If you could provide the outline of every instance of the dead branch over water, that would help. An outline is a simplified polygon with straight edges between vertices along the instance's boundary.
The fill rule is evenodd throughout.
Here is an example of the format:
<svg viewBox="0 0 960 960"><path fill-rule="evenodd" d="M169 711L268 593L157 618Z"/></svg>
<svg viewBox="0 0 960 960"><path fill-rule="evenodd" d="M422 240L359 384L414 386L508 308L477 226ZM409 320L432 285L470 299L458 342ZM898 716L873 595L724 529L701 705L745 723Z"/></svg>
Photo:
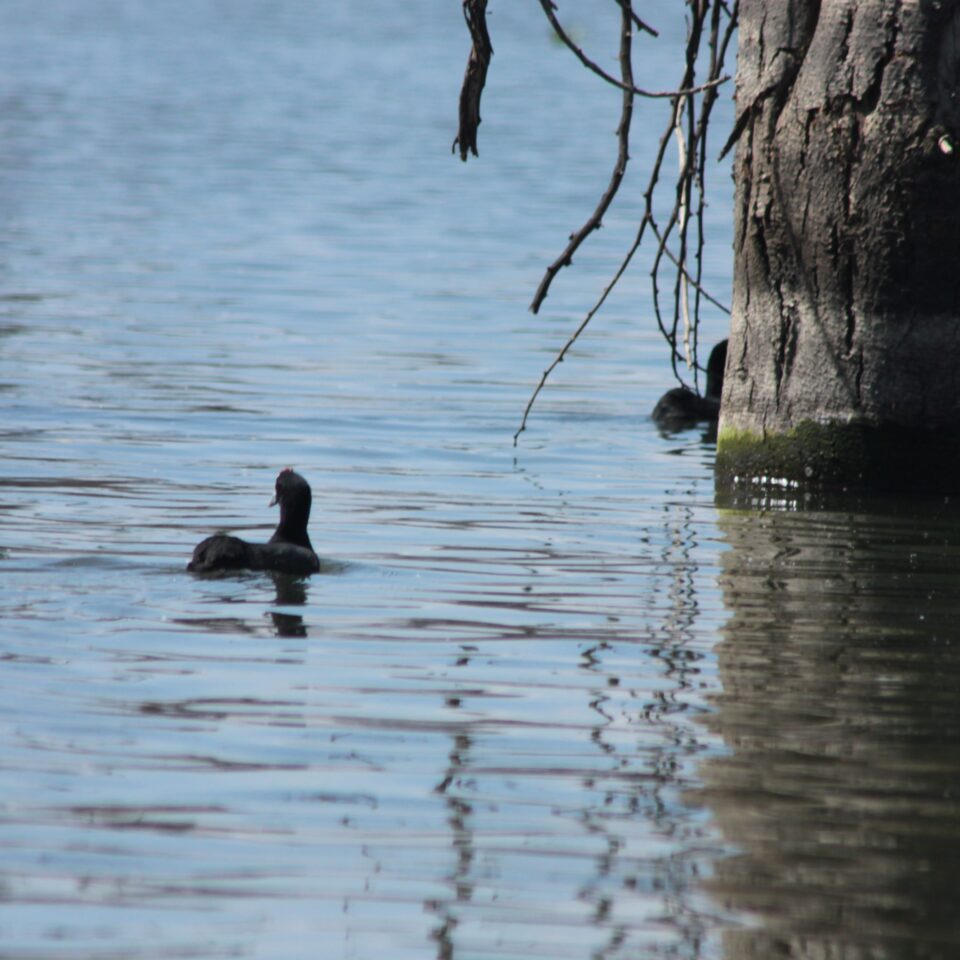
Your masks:
<svg viewBox="0 0 960 960"><path fill-rule="evenodd" d="M604 70L574 42L558 16L559 5L551 0L539 0L554 33L584 67L621 93L621 115L617 130L617 153L610 179L592 214L570 237L562 252L547 266L530 306L534 314L540 309L557 274L572 263L574 253L601 225L623 182L630 159L629 146L636 97L669 100L670 109L648 177L643 211L635 237L604 289L542 375L529 400L514 439L515 446L540 392L622 278L649 230L657 244L651 270L654 309L657 325L669 346L674 374L682 382L680 363L693 371L696 386L698 369L698 328L703 302L729 312L702 284L708 129L711 112L718 98L718 87L730 78L722 72L736 28L739 1L688 0L688 28L680 82L675 90L649 91L634 84L632 55L635 29L657 38L657 31L639 18L631 0L611 0L620 7L619 79ZM470 152L477 156L476 138L479 121L479 103L492 50L485 22L486 0L463 0L464 13L473 41L460 101L460 131L455 142L464 161ZM673 201L664 219L658 218L656 202L661 181L673 187ZM666 269L671 269L672 309L663 306L660 284ZM677 143L678 163L675 175L664 173L670 141ZM698 59L706 62L698 80Z"/></svg>

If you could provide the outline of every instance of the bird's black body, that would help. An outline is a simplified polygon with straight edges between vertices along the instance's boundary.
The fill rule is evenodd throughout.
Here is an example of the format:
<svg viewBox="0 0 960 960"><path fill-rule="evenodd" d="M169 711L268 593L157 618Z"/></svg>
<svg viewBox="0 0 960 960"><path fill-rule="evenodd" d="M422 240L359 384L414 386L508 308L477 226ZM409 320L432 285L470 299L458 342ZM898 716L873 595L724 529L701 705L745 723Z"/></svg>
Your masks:
<svg viewBox="0 0 960 960"><path fill-rule="evenodd" d="M676 387L666 392L659 400L652 413L652 418L660 425L669 429L675 429L698 422L718 421L727 351L727 340L723 340L714 347L708 360L706 390L702 397L687 387Z"/></svg>
<svg viewBox="0 0 960 960"><path fill-rule="evenodd" d="M187 569L194 572L208 572L238 570L265 570L302 576L317 572L320 567L319 560L313 549L307 530L312 500L311 489L306 480L288 467L277 476L275 497L271 504L280 504L280 520L276 530L270 540L265 544L251 543L230 535L219 534L206 538L195 548Z"/></svg>

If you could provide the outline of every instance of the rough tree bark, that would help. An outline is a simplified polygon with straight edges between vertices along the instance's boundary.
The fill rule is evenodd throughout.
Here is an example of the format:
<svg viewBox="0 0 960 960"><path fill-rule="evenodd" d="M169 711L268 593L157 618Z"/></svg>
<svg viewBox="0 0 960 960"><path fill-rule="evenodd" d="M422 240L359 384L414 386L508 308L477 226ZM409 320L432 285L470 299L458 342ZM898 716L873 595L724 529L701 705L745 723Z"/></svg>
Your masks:
<svg viewBox="0 0 960 960"><path fill-rule="evenodd" d="M718 468L721 478L762 476L883 487L960 490L960 3L955 0L742 0L737 79L736 223L733 316L718 438Z"/></svg>

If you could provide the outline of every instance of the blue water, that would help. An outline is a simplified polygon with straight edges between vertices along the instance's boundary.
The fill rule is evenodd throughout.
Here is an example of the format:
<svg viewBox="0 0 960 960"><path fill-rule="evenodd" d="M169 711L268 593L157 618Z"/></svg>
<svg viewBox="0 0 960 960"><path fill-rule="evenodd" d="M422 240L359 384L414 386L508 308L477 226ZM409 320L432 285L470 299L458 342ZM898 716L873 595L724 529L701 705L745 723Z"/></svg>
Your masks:
<svg viewBox="0 0 960 960"><path fill-rule="evenodd" d="M517 449L511 439L539 374L603 288L637 226L648 158L664 121L659 107L636 125L633 174L605 225L559 277L539 317L526 311L543 269L596 203L615 157L618 99L553 42L536 4L493 5L494 50L477 161L452 157L458 90L469 45L458 4L99 0L5 1L0 38L0 518L0 683L0 956L21 958L312 957L474 958L731 957L786 942L846 943L809 905L795 918L796 888L771 882L763 845L730 811L758 809L764 838L808 823L811 839L784 849L817 864L817 819L785 814L740 767L765 770L783 735L793 744L793 771L822 770L823 754L794 735L804 697L777 695L808 668L769 676L769 638L802 639L817 676L821 641L859 650L844 661L895 685L921 661L859 648L883 646L892 594L899 612L939 590L935 617L898 624L897 642L944 643L956 546L951 504L883 522L859 511L717 509L710 442L701 431L663 436L647 416L671 374L649 307L649 261L638 263L543 393ZM218 528L266 539L274 475L291 464L314 488L311 533L325 570L306 582L253 574L201 580L183 570L195 542ZM729 291L729 177L715 170L706 284L725 300ZM670 86L682 24L664 16L662 44L638 40L638 84ZM568 15L581 43L609 59L616 48L617 11L591 0ZM924 803L955 774L931 725ZM943 659L893 716L905 717L954 674ZM835 792L857 806L884 792L849 769ZM835 742L854 723L812 686ZM901 562L878 567L876 555L917 558L905 593L890 592ZM844 893L856 908L881 896L852 869ZM862 725L870 772L890 759ZM726 322L720 312L704 317L705 343L722 338ZM752 737L771 698L782 720ZM771 589L794 597L768 621ZM948 837L950 820L940 807L930 829ZM928 957L953 936L937 925ZM851 827L851 863L867 860ZM843 598L880 596L875 608Z"/></svg>

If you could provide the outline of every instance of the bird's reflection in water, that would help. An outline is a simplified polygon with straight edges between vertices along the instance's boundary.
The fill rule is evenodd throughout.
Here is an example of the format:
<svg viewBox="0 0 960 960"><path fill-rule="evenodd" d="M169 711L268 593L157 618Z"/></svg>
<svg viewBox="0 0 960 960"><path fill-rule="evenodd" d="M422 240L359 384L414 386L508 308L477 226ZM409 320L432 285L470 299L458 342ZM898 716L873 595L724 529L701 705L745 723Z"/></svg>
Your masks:
<svg viewBox="0 0 960 960"><path fill-rule="evenodd" d="M307 599L307 583L304 579L276 573L270 574L276 590L276 605L281 606L305 606ZM299 614L272 609L269 614L276 636L286 638L304 638L308 636L308 629L303 617Z"/></svg>

